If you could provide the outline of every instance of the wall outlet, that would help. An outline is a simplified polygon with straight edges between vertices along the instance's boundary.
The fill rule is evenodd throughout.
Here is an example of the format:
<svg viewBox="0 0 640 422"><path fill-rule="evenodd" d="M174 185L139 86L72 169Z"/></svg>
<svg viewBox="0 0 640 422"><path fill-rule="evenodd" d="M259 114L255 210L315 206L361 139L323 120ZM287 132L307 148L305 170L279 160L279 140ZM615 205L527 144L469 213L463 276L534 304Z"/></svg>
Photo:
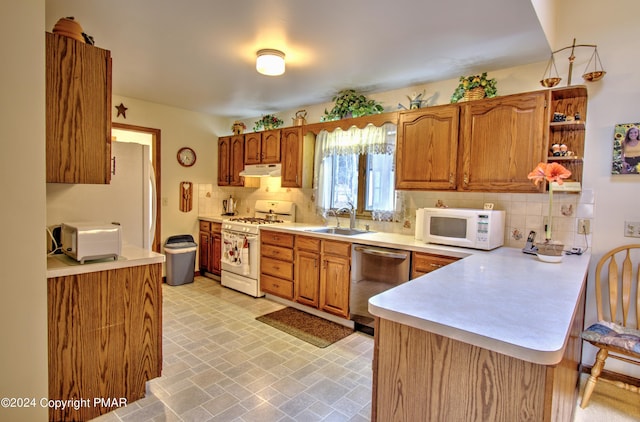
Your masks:
<svg viewBox="0 0 640 422"><path fill-rule="evenodd" d="M640 221L625 221L624 230L624 236L627 237L633 237L640 238Z"/></svg>
<svg viewBox="0 0 640 422"><path fill-rule="evenodd" d="M590 234L590 220L588 219L578 219L577 222L578 226L577 231L578 234Z"/></svg>

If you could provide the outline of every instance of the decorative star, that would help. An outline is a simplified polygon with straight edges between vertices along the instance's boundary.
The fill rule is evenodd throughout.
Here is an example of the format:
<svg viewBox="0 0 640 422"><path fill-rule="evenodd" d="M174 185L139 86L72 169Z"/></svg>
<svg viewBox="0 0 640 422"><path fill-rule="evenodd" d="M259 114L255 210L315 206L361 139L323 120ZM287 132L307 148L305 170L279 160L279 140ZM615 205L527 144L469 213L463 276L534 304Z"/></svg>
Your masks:
<svg viewBox="0 0 640 422"><path fill-rule="evenodd" d="M128 108L123 105L125 104L122 103L114 108L118 109L117 110L117 116L115 117L119 117L121 114L126 120L126 111Z"/></svg>

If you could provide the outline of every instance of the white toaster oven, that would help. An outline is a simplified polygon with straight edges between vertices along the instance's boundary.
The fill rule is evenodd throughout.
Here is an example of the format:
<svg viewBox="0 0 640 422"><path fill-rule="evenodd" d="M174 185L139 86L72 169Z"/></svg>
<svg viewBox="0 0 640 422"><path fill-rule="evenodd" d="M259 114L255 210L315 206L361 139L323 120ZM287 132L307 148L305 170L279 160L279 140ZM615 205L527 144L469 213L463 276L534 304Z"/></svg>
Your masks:
<svg viewBox="0 0 640 422"><path fill-rule="evenodd" d="M121 254L122 243L121 228L118 224L102 223L79 222L77 223L62 223L61 228L61 235L62 251L68 256L82 263L89 260L112 258L116 261Z"/></svg>

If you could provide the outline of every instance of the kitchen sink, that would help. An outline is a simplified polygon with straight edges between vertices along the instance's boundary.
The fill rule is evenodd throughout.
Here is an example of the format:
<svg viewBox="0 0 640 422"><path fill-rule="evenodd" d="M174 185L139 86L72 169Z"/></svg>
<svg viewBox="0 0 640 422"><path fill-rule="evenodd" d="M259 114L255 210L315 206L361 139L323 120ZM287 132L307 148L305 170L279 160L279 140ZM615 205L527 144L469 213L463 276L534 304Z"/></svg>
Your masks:
<svg viewBox="0 0 640 422"><path fill-rule="evenodd" d="M330 234L350 236L355 235L367 233L372 233L371 231L352 229L348 228L336 227L325 227L327 228L315 229L311 229L305 230L310 232Z"/></svg>

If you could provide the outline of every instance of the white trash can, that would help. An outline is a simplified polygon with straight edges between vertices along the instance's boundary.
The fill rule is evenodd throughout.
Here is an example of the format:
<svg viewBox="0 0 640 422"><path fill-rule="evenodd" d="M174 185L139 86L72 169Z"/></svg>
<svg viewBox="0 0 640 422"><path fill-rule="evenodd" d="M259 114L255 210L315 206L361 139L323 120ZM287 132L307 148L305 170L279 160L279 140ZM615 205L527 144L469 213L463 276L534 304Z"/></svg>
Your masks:
<svg viewBox="0 0 640 422"><path fill-rule="evenodd" d="M173 286L191 283L194 281L195 266L195 260L197 245L191 235L178 235L170 236L166 241L164 247L164 251L166 255L166 283Z"/></svg>

